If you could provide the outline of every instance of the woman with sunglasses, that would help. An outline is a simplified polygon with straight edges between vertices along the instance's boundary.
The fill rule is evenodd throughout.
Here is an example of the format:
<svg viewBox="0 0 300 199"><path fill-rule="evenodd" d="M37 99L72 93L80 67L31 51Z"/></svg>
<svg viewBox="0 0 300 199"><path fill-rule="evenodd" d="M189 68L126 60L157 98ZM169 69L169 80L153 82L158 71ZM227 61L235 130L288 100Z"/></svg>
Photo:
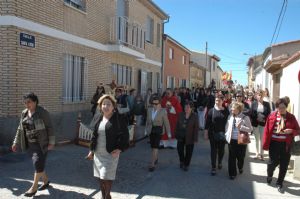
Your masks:
<svg viewBox="0 0 300 199"><path fill-rule="evenodd" d="M45 171L45 166L48 149L49 150L53 149L55 142L55 138L51 122L49 113L42 107L38 105L38 97L33 93L29 93L23 97L25 106L26 107L22 112L20 121L14 141L12 147L12 151L15 152L17 151L17 145L20 144L22 151L28 150L29 154L32 158L33 163L35 170L33 183L29 190L23 195L26 197L31 197L35 195L38 190L40 191L45 189L49 187L50 182L47 175ZM42 177L43 184L38 188L38 182Z"/></svg>
<svg viewBox="0 0 300 199"><path fill-rule="evenodd" d="M236 102L237 102L243 103L244 106L243 113L244 114L248 116L250 116L250 108L249 104L244 101L244 96L242 92L237 92L236 97Z"/></svg>
<svg viewBox="0 0 300 199"><path fill-rule="evenodd" d="M147 114L146 130L148 135L150 136L150 142L152 150L151 163L149 167L149 171L151 172L155 170L155 167L158 162L158 149L160 144L160 140L165 128L167 133L167 135L169 138L171 137L170 126L167 113L166 110L161 108L161 105L160 100L158 96L154 96L152 99L152 104L153 106L148 109Z"/></svg>

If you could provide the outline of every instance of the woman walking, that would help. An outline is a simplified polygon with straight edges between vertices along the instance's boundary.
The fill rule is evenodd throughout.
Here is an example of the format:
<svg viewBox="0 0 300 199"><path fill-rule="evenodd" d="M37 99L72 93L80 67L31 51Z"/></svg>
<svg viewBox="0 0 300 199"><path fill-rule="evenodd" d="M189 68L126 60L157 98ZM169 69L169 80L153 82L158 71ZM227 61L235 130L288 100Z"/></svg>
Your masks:
<svg viewBox="0 0 300 199"><path fill-rule="evenodd" d="M90 160L94 159L94 177L99 178L100 184L100 189L102 194L102 198L107 199L111 199L110 191L111 191L112 184L115 179L119 158L120 153L128 147L129 143L129 134L127 126L127 119L124 115L120 114L116 111L117 106L115 98L113 96L105 94L98 100L99 108L101 113L97 119L91 140L90 151L86 158Z"/></svg>
<svg viewBox="0 0 300 199"><path fill-rule="evenodd" d="M211 175L216 175L216 161L218 156L218 169L222 169L222 162L224 154L225 142L226 144L225 135L225 128L227 120L229 113L228 109L223 107L222 104L223 104L224 96L220 94L218 94L215 100L215 104L214 108L210 109L208 113L207 119L205 127L205 138L210 140L211 154Z"/></svg>
<svg viewBox="0 0 300 199"><path fill-rule="evenodd" d="M23 97L25 106L26 108L22 112L19 125L17 131L12 147L12 151L15 152L17 151L17 145L20 144L22 151L28 150L29 154L32 158L33 163L35 170L34 177L34 181L32 185L28 191L23 195L27 197L31 197L35 195L37 191L43 190L49 187L50 182L47 175L45 171L45 166L48 149L49 150L53 149L55 142L55 138L51 122L49 113L42 107L38 105L38 97L33 93L29 93ZM41 177L44 184L38 188L38 183Z"/></svg>
<svg viewBox="0 0 300 199"><path fill-rule="evenodd" d="M160 144L160 140L163 133L163 126L166 130L167 134L169 138L171 137L170 126L167 113L166 110L161 108L160 100L158 96L154 96L152 100L152 107L149 108L147 114L146 130L148 135L150 135L150 142L152 150L151 163L149 167L149 171L152 172L155 170L155 167L158 162L158 149Z"/></svg>
<svg viewBox="0 0 300 199"><path fill-rule="evenodd" d="M204 88L201 88L197 99L197 109L199 121L199 126L200 130L203 130L205 127L205 120L206 108L208 101L208 99L205 92Z"/></svg>
<svg viewBox="0 0 300 199"><path fill-rule="evenodd" d="M92 106L91 111L94 117L97 107L98 104L97 103L100 98L104 93L105 95L105 90L103 86L97 86L97 88L95 94L94 94L92 99L91 102Z"/></svg>
<svg viewBox="0 0 300 199"><path fill-rule="evenodd" d="M177 140L177 149L179 157L180 162L180 166L184 171L188 171L188 167L189 167L193 152L194 144L195 143L197 142L198 138L198 131L199 129L198 118L197 114L192 111L194 106L194 102L190 101L185 103L184 112L181 112L178 119L175 131L175 136Z"/></svg>
<svg viewBox="0 0 300 199"><path fill-rule="evenodd" d="M268 102L263 101L263 98L264 92L261 90L257 92L256 96L257 100L252 103L250 114L252 125L254 128L254 132L256 143L256 155L255 159L259 159L263 161L264 159L264 152L262 146L262 139L265 123L266 120L271 111L270 106Z"/></svg>
<svg viewBox="0 0 300 199"><path fill-rule="evenodd" d="M292 142L295 136L299 135L300 131L299 125L294 115L287 111L287 103L285 98L280 98L282 99L277 100L275 104L277 110L271 113L266 122L264 131L263 144L263 149L269 151L269 160L267 170L267 183L271 184L272 179L274 171L279 164L279 173L278 178L276 184L279 192L284 194L283 183L287 170L290 160L291 154L291 150Z"/></svg>
<svg viewBox="0 0 300 199"><path fill-rule="evenodd" d="M231 114L227 122L226 127L226 140L228 143L229 154L228 163L228 168L229 176L231 180L234 180L237 174L237 168L235 167L238 167L239 173L241 174L243 173L244 157L245 159L246 149L247 145L239 144L238 143L238 135L240 131L247 132L249 135L253 129L249 117L245 115L242 113L243 109L243 104L239 102L234 102L232 105L231 110Z"/></svg>

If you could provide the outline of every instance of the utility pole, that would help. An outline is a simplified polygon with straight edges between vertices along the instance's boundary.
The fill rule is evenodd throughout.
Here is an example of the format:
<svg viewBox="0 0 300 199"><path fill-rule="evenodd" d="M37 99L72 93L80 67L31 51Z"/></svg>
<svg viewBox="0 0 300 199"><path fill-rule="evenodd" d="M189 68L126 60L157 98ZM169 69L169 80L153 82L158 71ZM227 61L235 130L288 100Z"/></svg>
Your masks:
<svg viewBox="0 0 300 199"><path fill-rule="evenodd" d="M207 56L208 42L206 42L205 55L206 64L205 65L206 69L208 69L207 66L208 68L207 63L208 61ZM210 75L210 82L211 80L211 74ZM210 72L211 73L211 69ZM205 77L205 79L206 79L206 78Z"/></svg>

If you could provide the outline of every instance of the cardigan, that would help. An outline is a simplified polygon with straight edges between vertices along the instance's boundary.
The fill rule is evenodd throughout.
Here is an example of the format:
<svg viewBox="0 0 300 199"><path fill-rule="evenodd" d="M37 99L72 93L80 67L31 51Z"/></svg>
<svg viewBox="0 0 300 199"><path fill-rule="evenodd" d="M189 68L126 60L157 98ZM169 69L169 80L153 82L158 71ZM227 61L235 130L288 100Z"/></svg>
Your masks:
<svg viewBox="0 0 300 199"><path fill-rule="evenodd" d="M191 113L190 117L188 119L186 127L183 126L185 117L185 112L181 112L179 115L179 119L177 121L175 132L175 138L178 140L182 140L182 137L181 139L180 135L184 130L185 138L184 136L185 144L188 145L193 144L198 141L198 132L199 128L198 115L195 113Z"/></svg>
<svg viewBox="0 0 300 199"><path fill-rule="evenodd" d="M240 115L235 116L236 122L237 124L241 122L241 126L239 130L242 131L250 133L253 131L253 128L251 124L250 118L242 113L238 114ZM225 128L226 130L225 136L228 143L230 143L232 137L233 125L234 117L232 114L230 115Z"/></svg>
<svg viewBox="0 0 300 199"><path fill-rule="evenodd" d="M126 115L122 114L120 114L116 111L115 111L105 126L106 142L106 149L108 153L110 153L115 150L118 149L122 151L126 150L128 148L129 144L129 135L128 124L127 120ZM103 118L103 114L99 114L97 117L94 128L92 136L90 145L90 149L91 151L95 151L96 150L98 135L98 130L100 123L101 122Z"/></svg>
<svg viewBox="0 0 300 199"><path fill-rule="evenodd" d="M290 134L285 134L287 135L286 142L287 151L289 150L294 137L300 134L300 130L299 125L294 115L288 112L286 114L285 129L291 129L294 131ZM263 149L265 150L269 150L270 145L272 136L276 121L277 111L275 111L271 113L267 119L266 124L264 129L263 140Z"/></svg>

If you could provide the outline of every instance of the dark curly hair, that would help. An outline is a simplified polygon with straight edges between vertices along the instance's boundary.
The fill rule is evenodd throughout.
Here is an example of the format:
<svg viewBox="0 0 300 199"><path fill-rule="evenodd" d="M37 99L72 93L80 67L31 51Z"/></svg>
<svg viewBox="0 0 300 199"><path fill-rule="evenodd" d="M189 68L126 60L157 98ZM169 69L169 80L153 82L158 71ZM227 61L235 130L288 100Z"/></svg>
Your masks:
<svg viewBox="0 0 300 199"><path fill-rule="evenodd" d="M36 95L32 92L30 92L28 93L23 96L23 100L25 101L25 100L29 99L34 102L36 102L37 105L39 102L37 95Z"/></svg>

